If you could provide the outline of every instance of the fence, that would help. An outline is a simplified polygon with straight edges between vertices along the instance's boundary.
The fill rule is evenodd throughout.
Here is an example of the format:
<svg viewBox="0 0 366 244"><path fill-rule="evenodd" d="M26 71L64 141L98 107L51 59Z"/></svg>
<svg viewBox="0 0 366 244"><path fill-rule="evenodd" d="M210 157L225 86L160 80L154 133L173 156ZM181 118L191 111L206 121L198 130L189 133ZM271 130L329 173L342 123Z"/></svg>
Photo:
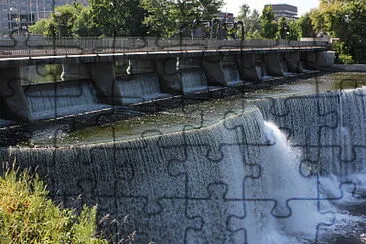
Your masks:
<svg viewBox="0 0 366 244"><path fill-rule="evenodd" d="M146 37L147 38L129 37L107 38L45 38L37 36L29 36L28 38L18 39L0 39L0 57L7 57L32 56L57 55L80 54L95 54L119 52L123 53L130 52L178 51L201 50L229 50L234 49L281 48L306 48L327 47L328 42L322 40L302 41L274 40L209 40L201 39L195 40L183 38L184 39L173 39Z"/></svg>

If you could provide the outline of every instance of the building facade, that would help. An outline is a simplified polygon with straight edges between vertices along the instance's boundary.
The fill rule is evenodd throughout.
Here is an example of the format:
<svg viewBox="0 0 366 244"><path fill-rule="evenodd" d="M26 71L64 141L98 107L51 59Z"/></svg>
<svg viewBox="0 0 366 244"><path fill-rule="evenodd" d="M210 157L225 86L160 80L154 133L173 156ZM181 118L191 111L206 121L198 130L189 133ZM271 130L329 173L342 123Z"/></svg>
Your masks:
<svg viewBox="0 0 366 244"><path fill-rule="evenodd" d="M298 10L296 6L291 5L287 4L271 4L273 12L275 16L276 21L277 20L282 17L285 17L291 19L297 19ZM266 8L269 5L265 5Z"/></svg>
<svg viewBox="0 0 366 244"><path fill-rule="evenodd" d="M86 0L81 1L69 0L0 0L0 34L8 34L18 30L27 30L28 26L32 25L38 20L42 18L46 18L52 11L54 7L65 4L74 2L78 2L85 3Z"/></svg>

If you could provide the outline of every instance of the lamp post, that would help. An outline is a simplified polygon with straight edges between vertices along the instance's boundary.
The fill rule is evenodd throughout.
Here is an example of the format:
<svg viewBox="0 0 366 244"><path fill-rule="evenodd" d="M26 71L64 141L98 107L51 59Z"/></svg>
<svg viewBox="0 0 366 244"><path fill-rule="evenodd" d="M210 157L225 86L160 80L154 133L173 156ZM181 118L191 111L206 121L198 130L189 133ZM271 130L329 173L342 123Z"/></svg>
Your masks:
<svg viewBox="0 0 366 244"><path fill-rule="evenodd" d="M20 22L20 14L16 8L12 7L8 10L12 13L16 13L15 14L16 16L15 20L17 31L18 36L20 33L20 26L18 25L22 24ZM12 16L12 15L11 13L11 18ZM14 18L11 19L14 20Z"/></svg>
<svg viewBox="0 0 366 244"><path fill-rule="evenodd" d="M243 21L238 21L234 23L234 26L236 30L238 25L241 27L241 40L244 40L245 38L245 32L244 34L245 30L244 23Z"/></svg>

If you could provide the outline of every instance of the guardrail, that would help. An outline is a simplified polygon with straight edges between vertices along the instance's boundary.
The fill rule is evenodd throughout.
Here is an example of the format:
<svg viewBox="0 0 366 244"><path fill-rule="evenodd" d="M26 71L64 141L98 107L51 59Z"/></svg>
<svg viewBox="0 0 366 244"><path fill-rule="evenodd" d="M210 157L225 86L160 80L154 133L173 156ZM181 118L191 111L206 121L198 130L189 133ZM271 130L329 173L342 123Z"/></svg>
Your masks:
<svg viewBox="0 0 366 244"><path fill-rule="evenodd" d="M296 49L310 47L327 47L329 43L323 40L303 41L273 40L214 40L202 39L194 40L185 38L181 39L173 39L146 37L129 37L107 38L41 38L37 36L34 37L30 36L28 38L18 39L0 39L0 57L40 56L49 55L87 54L95 54L119 52L125 53L130 52L174 51L205 50L252 49L259 48L292 48Z"/></svg>

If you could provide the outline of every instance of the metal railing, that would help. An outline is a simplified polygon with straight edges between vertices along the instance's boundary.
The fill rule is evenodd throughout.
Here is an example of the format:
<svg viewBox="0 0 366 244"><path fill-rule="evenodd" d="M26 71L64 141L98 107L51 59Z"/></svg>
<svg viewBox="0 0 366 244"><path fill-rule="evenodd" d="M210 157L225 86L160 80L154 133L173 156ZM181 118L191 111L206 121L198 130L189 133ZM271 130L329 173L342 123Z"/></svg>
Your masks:
<svg viewBox="0 0 366 244"><path fill-rule="evenodd" d="M0 39L0 57L14 57L33 56L56 55L87 54L119 53L136 52L180 51L203 50L218 50L247 49L287 49L316 48L327 48L328 42L323 40L303 41L273 40L210 40L202 39L194 40L186 38L178 39L173 39L146 37L93 38L45 38L37 36L29 36L28 38L20 39Z"/></svg>

